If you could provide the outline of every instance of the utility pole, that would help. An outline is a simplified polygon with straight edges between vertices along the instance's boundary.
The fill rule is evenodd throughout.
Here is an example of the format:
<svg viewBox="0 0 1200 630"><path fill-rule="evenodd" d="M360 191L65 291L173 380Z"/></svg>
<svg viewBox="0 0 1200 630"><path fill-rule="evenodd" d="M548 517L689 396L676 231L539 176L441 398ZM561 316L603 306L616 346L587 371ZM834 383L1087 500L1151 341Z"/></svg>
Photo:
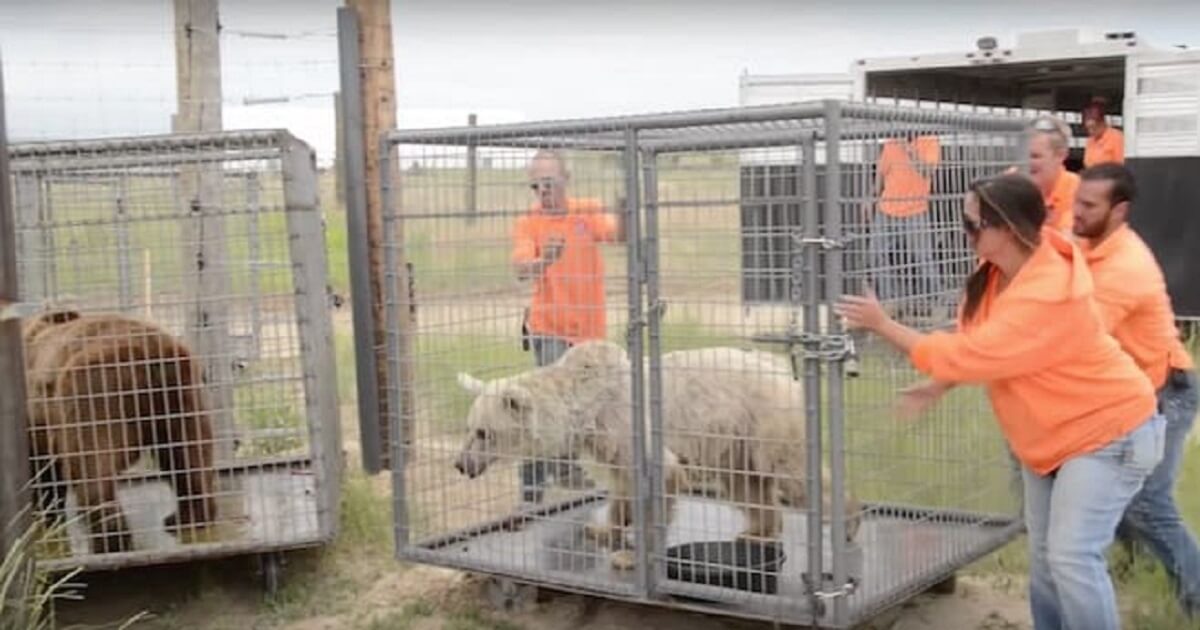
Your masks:
<svg viewBox="0 0 1200 630"><path fill-rule="evenodd" d="M222 108L218 0L174 0L177 92L177 113L174 119L175 131L182 133L222 130Z"/></svg>
<svg viewBox="0 0 1200 630"><path fill-rule="evenodd" d="M385 227L384 215L392 210L383 208L382 185L386 178L392 189L397 190L397 170L393 159L387 173L382 171L380 147L382 135L396 126L395 82L390 0L346 0L345 7L357 13L358 49L362 146L364 153L363 185L365 189L365 229L368 245L368 261L375 371L378 399L379 453L369 453L364 440L364 466L370 472L391 468L390 448L393 443L389 422L392 413L398 413L405 440L411 440L414 415L413 394L412 329L415 319L410 302L410 270L402 257L396 269L384 269L385 245L403 249L404 236L402 221ZM386 316L387 281L390 276L397 284L392 295L397 296L398 330L389 331L398 336L399 352L396 363L399 392L389 389L388 322ZM343 117L349 125L359 115L348 111L351 100L343 90ZM391 399L393 394L399 394L399 401Z"/></svg>
<svg viewBox="0 0 1200 630"><path fill-rule="evenodd" d="M223 176L219 164L182 165L179 175L178 200L183 214L182 247L184 276L182 287L191 293L191 310L187 319L188 336L197 356L205 358L203 365L207 382L214 385L212 396L217 432L215 452L218 461L232 460L236 429L233 416L232 364L228 331L228 312L223 299L231 294L231 283L228 272L224 219L220 211ZM177 86L177 112L172 121L175 133L219 132L223 129L218 0L174 0Z"/></svg>

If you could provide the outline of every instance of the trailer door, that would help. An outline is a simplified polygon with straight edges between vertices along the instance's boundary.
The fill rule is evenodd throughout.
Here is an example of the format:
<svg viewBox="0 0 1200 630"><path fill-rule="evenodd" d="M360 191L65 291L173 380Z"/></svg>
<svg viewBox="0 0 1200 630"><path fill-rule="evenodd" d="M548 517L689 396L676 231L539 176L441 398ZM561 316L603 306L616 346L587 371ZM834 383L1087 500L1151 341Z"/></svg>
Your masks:
<svg viewBox="0 0 1200 630"><path fill-rule="evenodd" d="M1174 51L1170 52L1133 54L1127 57L1125 113L1126 156L1134 157L1200 156L1200 51Z"/></svg>
<svg viewBox="0 0 1200 630"><path fill-rule="evenodd" d="M1166 53L1140 54L1128 56L1124 122L1127 163L1137 180L1139 196L1129 222L1149 245L1163 269L1177 316L1191 319L1200 317L1200 275L1194 272L1200 268L1200 205L1200 97L1200 51L1175 51Z"/></svg>

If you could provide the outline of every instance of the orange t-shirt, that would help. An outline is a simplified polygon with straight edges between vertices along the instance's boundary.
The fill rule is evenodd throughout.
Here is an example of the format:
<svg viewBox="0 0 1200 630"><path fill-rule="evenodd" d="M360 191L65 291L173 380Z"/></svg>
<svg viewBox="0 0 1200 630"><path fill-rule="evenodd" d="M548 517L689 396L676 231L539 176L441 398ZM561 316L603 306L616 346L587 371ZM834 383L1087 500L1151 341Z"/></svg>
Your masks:
<svg viewBox="0 0 1200 630"><path fill-rule="evenodd" d="M979 310L970 322L960 322L958 332L934 332L917 343L909 352L915 367L939 381L984 383L998 421L1017 458L1038 474L1047 475L1072 457L1099 449L1144 423L1157 409L1155 390L1146 376L1106 331L1093 298L1093 282L1082 253L1066 236L1048 227L1042 230L1042 243L1003 291L998 291L999 271L994 271Z"/></svg>
<svg viewBox="0 0 1200 630"><path fill-rule="evenodd" d="M514 263L534 262L542 256L542 250L551 237L562 238L564 245L560 257L535 280L529 319L530 333L557 337L576 343L584 340L604 338L606 332L604 270L603 259L598 243L614 239L616 232L616 218L603 211L603 205L599 200L569 198L567 213L557 215L543 212L539 204L535 204L526 215L518 219L514 231L514 248L511 256Z"/></svg>
<svg viewBox="0 0 1200 630"><path fill-rule="evenodd" d="M1095 286L1095 297L1106 327L1121 346L1147 375L1156 389L1163 386L1170 368L1193 369L1192 359L1180 340L1174 324L1174 316L1163 275L1155 257L1143 240L1128 226L1124 225L1095 247L1083 245Z"/></svg>
<svg viewBox="0 0 1200 630"><path fill-rule="evenodd" d="M878 168L883 181L883 189L879 198L879 210L890 216L901 218L915 215L926 211L931 190L930 179L922 175L917 169L905 148L905 139L890 139L883 145L878 161ZM912 141L912 146L919 161L929 166L936 166L940 160L940 146L936 137L928 136L920 136Z"/></svg>
<svg viewBox="0 0 1200 630"><path fill-rule="evenodd" d="M1047 213L1046 224L1062 231L1067 234L1071 234L1073 225L1073 209L1076 192L1080 182L1078 175L1064 169L1056 181L1049 195L1044 196L1044 201Z"/></svg>
<svg viewBox="0 0 1200 630"><path fill-rule="evenodd" d="M1086 142L1083 162L1085 168L1101 163L1108 162L1124 163L1124 137L1121 131L1109 126L1101 135L1098 140L1089 136Z"/></svg>

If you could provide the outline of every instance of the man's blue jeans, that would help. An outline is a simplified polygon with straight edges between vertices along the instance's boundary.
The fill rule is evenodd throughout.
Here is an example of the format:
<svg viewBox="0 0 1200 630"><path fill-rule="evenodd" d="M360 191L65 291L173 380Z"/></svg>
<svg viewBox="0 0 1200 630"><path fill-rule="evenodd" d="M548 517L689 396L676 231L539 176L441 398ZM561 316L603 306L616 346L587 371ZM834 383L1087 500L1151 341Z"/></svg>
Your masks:
<svg viewBox="0 0 1200 630"><path fill-rule="evenodd" d="M1122 538L1129 537L1147 548L1162 563L1176 590L1176 597L1185 615L1200 616L1200 547L1181 517L1173 495L1188 436L1196 416L1199 397L1195 372L1179 373L1178 380L1169 380L1159 395L1160 409L1166 419L1165 447L1163 459L1130 504L1118 533Z"/></svg>
<svg viewBox="0 0 1200 630"><path fill-rule="evenodd" d="M881 300L902 300L915 304L927 304L943 290L936 260L934 242L935 224L928 211L908 217L897 218L878 211L873 217L869 243L871 268L875 274L874 287Z"/></svg>
<svg viewBox="0 0 1200 630"><path fill-rule="evenodd" d="M1114 590L1107 568L1105 552L1114 539L1117 526L1129 504L1163 456L1166 421L1161 415L1156 414L1135 430L1096 451L1071 458L1051 475L1043 476L1023 468L1025 517L1030 549L1030 601L1035 630L1117 630L1120 626Z"/></svg>

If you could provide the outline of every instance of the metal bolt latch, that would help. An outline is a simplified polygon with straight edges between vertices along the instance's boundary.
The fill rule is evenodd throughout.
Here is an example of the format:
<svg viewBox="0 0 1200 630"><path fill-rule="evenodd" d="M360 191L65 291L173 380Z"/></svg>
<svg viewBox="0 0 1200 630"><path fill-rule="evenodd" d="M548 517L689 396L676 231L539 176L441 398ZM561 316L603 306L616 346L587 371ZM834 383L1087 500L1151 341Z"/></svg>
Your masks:
<svg viewBox="0 0 1200 630"><path fill-rule="evenodd" d="M793 348L793 356L808 359L817 359L829 362L841 361L855 354L855 348L853 339L850 335L844 334L825 335L803 332L794 333L754 335L753 340L757 342L783 344Z"/></svg>
<svg viewBox="0 0 1200 630"><path fill-rule="evenodd" d="M39 303L25 302L12 302L0 300L0 322L22 319L42 313L47 310L45 306Z"/></svg>

